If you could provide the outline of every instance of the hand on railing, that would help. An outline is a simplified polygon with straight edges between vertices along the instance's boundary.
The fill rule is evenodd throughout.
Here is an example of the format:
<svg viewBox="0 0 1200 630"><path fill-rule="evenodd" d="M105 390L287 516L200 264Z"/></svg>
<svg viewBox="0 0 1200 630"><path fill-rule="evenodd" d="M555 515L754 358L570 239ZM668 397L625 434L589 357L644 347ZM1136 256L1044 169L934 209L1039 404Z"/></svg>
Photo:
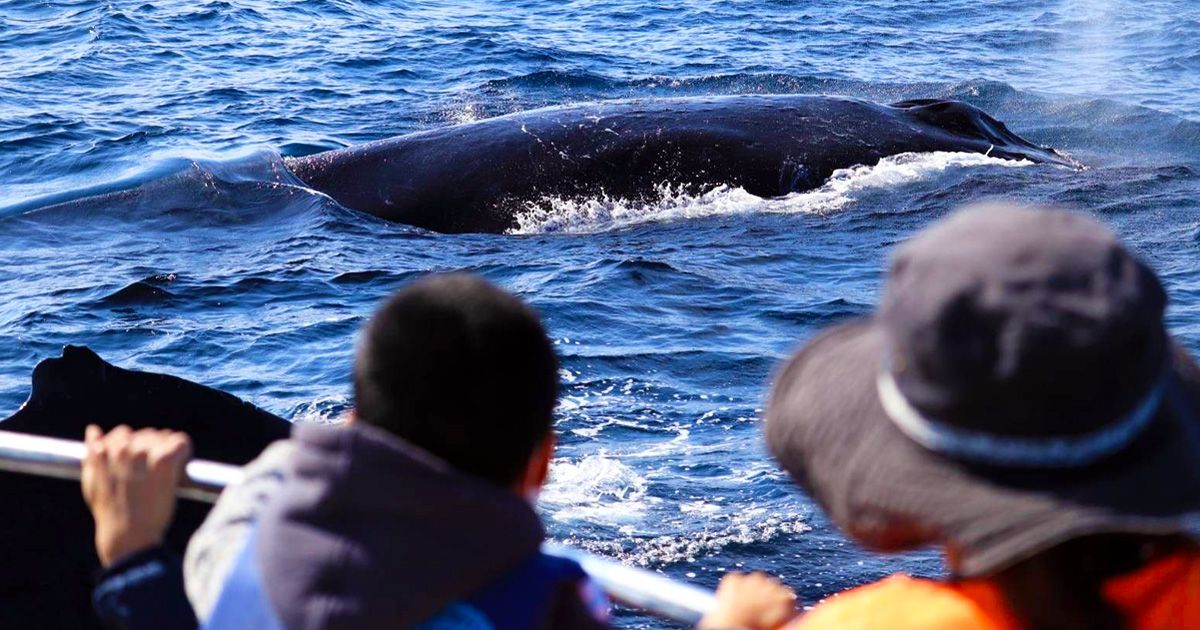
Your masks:
<svg viewBox="0 0 1200 630"><path fill-rule="evenodd" d="M174 513L176 488L184 475L184 468L191 455L190 439L184 433L147 429L134 432L128 426L119 426L106 435L96 426L87 426L85 437L86 452L82 465L81 477L84 498L95 520L95 543L100 562L106 567L133 553L160 545Z"/></svg>
<svg viewBox="0 0 1200 630"><path fill-rule="evenodd" d="M780 627L795 615L796 594L774 578L758 572L750 574L728 574L721 580L716 593L716 605L703 617L698 625L699 630L728 630L735 629L770 630Z"/></svg>

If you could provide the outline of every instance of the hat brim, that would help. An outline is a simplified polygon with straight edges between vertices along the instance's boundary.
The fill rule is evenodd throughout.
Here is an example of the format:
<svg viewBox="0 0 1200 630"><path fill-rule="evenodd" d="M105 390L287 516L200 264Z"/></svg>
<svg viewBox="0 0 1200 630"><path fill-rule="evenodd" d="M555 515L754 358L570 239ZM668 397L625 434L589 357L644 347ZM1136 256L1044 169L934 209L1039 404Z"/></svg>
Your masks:
<svg viewBox="0 0 1200 630"><path fill-rule="evenodd" d="M850 537L880 551L898 551L933 544L951 545L960 557L956 571L965 577L987 575L1071 538L1098 533L1166 534L1187 531L1187 516L1200 512L1200 367L1176 344L1166 398L1151 424L1129 447L1101 462L1074 470L1003 470L972 465L942 457L910 440L887 418L875 390L884 349L883 333L872 320L834 326L809 343L778 373L767 414L767 443L776 459Z"/></svg>

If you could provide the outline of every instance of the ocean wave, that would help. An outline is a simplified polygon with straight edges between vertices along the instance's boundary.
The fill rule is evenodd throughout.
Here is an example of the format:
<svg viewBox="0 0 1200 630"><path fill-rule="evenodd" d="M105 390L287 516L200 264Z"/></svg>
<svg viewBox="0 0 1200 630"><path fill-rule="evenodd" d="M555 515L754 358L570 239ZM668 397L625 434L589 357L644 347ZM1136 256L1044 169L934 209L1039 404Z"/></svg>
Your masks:
<svg viewBox="0 0 1200 630"><path fill-rule="evenodd" d="M335 425L344 423L353 405L349 397L339 394L330 394L296 405L285 415L294 423L309 423L329 425Z"/></svg>
<svg viewBox="0 0 1200 630"><path fill-rule="evenodd" d="M933 152L902 154L885 158L873 166L861 165L835 171L827 182L816 189L773 199L765 199L751 194L740 188L721 186L699 195L686 193L681 185L663 184L658 187L656 199L648 203L604 196L582 199L549 197L529 203L524 211L517 216L517 226L511 234L561 233L590 233L622 228L645 223L753 213L798 213L819 214L839 211L849 206L861 196L872 191L891 189L934 178L948 170L982 166L1017 168L1034 165L1030 161L1001 159L973 153Z"/></svg>

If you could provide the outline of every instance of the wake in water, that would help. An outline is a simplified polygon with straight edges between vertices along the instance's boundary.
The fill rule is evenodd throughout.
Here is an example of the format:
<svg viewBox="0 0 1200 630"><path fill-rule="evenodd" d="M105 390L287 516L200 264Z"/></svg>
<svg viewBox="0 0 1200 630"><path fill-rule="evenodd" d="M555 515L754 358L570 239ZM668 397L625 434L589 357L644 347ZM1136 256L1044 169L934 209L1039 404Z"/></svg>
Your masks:
<svg viewBox="0 0 1200 630"><path fill-rule="evenodd" d="M515 234L554 233L593 233L645 223L752 213L797 213L820 214L834 212L849 206L868 192L893 189L932 179L949 170L983 166L1017 168L1034 165L1031 161L998 159L974 153L933 152L929 153L907 153L885 158L873 166L860 165L835 171L828 181L817 189L766 200L740 189L721 186L699 195L688 194L682 186L666 183L659 186L655 200L648 203L604 196L580 200L550 197L527 203L525 211L517 215L517 227L509 232Z"/></svg>

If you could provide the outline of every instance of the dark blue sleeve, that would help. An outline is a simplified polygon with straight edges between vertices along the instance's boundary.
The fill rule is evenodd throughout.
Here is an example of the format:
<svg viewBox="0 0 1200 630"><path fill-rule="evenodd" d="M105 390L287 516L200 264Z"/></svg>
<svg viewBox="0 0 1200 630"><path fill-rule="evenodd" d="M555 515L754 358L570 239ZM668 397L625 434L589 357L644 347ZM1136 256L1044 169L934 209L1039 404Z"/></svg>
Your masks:
<svg viewBox="0 0 1200 630"><path fill-rule="evenodd" d="M102 623L113 630L196 630L198 623L184 591L182 566L178 557L168 549L160 546L135 553L104 571L100 576L93 594L93 605Z"/></svg>

